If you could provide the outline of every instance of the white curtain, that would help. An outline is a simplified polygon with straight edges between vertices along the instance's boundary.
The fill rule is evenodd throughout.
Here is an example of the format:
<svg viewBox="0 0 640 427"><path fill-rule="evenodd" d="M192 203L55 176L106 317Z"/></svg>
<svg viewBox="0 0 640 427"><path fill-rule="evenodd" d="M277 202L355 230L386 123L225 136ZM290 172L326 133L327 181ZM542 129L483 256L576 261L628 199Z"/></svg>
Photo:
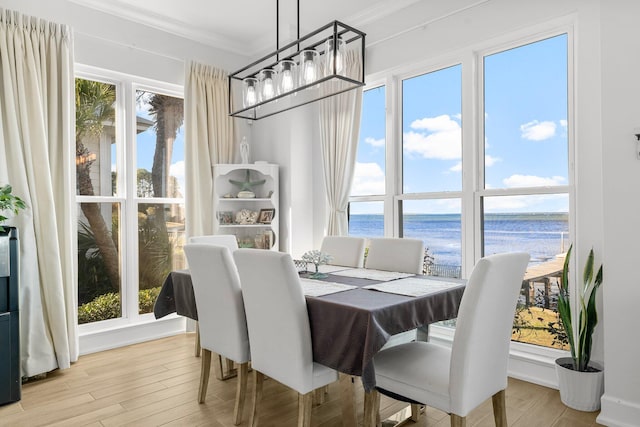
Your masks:
<svg viewBox="0 0 640 427"><path fill-rule="evenodd" d="M74 249L75 231L73 201L72 156L74 104L73 99L74 83L72 33L69 27L22 15L16 12L0 9L0 184L10 183L16 194L25 200L29 208L11 220L11 225L18 227L20 250L20 312L22 375L32 376L58 368L67 369L78 356L75 259Z"/></svg>
<svg viewBox="0 0 640 427"><path fill-rule="evenodd" d="M362 99L362 87L320 101L320 134L325 187L329 209L326 235L348 235L348 221L347 214L348 200L354 173L360 124ZM363 71L359 53L354 51L348 51L345 60L347 75L359 77Z"/></svg>
<svg viewBox="0 0 640 427"><path fill-rule="evenodd" d="M185 147L186 191L185 200L187 236L207 235L216 233L214 217L216 210L214 205L213 188L212 165L219 163L232 163L235 153L234 120L229 116L228 99L228 85L227 74L223 71L211 66L191 62L187 64L185 94Z"/></svg>

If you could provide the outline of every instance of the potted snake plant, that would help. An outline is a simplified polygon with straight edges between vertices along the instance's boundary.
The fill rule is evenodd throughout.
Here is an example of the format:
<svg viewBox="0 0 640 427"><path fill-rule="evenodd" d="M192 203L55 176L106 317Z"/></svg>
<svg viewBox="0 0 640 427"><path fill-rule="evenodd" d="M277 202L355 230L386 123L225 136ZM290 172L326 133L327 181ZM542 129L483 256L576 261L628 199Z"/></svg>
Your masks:
<svg viewBox="0 0 640 427"><path fill-rule="evenodd" d="M572 248L571 246L566 255L559 287L558 304L558 310L570 347L571 357L563 357L556 360L556 369L561 399L564 404L576 410L593 411L600 409L600 399L604 390L604 377L603 366L599 363L591 360L592 342L592 336L598 321L596 305L596 293L603 281L602 264L594 275L594 251L590 251L585 264L581 286L576 286L577 295L576 302L576 313L572 313L572 307L569 289L569 267Z"/></svg>

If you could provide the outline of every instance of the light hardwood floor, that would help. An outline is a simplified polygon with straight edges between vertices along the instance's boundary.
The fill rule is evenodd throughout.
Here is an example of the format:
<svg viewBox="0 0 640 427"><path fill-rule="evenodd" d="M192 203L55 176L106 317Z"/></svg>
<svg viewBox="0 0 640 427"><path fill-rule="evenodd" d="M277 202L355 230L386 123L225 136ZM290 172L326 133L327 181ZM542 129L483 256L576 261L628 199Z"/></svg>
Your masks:
<svg viewBox="0 0 640 427"><path fill-rule="evenodd" d="M193 356L194 333L177 336L84 356L68 370L51 373L44 379L23 384L22 399L19 403L0 406L0 426L6 426L161 426L232 426L235 386L236 378L221 382L211 375L206 404L197 404L200 359ZM595 419L598 413L583 413L566 408L561 402L557 391L510 378L506 398L509 426L514 427L582 427L597 426ZM295 426L297 413L297 394L273 380L264 382L264 390L260 421L260 427ZM326 402L312 409L312 426L341 426L339 383L330 385ZM468 416L468 427L493 427L491 398ZM449 427L449 415L428 407L425 414L418 423L408 422L407 426ZM402 409L404 405L382 398L381 413L384 418ZM361 387L356 387L360 423L362 420L363 395ZM248 415L251 404L249 397L244 413L242 425L248 425ZM251 378L248 392L253 391Z"/></svg>

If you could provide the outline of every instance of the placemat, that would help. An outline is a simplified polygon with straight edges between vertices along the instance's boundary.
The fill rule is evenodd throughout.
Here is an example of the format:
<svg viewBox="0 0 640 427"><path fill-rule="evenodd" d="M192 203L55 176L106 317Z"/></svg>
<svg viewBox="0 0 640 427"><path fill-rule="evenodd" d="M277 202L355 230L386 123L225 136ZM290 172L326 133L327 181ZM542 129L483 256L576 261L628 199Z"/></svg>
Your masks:
<svg viewBox="0 0 640 427"><path fill-rule="evenodd" d="M371 269L361 268L359 269L350 269L334 272L331 274L335 275L348 277L361 278L372 280L383 281L390 281L398 279L410 277L416 274L408 273L396 272L379 270Z"/></svg>
<svg viewBox="0 0 640 427"><path fill-rule="evenodd" d="M447 282L439 280L435 280L423 278L405 278L389 282L365 286L362 288L389 293L397 294L415 297L428 295L437 293L450 288L461 286L460 283Z"/></svg>
<svg viewBox="0 0 640 427"><path fill-rule="evenodd" d="M350 290L356 288L356 286L342 284L333 282L329 282L304 278L300 279L303 290L304 295L308 296L317 297L345 291Z"/></svg>

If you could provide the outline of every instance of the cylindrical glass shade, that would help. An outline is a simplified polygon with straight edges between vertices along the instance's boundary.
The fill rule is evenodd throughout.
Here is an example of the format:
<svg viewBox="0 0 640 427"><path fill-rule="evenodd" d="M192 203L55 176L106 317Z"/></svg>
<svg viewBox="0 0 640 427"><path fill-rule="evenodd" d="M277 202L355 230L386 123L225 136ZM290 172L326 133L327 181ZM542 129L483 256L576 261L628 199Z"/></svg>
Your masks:
<svg viewBox="0 0 640 427"><path fill-rule="evenodd" d="M294 61L286 59L281 61L278 65L277 83L277 92L280 96L280 94L287 93L293 91L296 87L296 65Z"/></svg>
<svg viewBox="0 0 640 427"><path fill-rule="evenodd" d="M270 68L266 68L259 72L258 76L259 82L259 98L260 102L266 101L274 97L276 93L275 70Z"/></svg>
<svg viewBox="0 0 640 427"><path fill-rule="evenodd" d="M299 79L299 86L307 85L315 82L318 78L318 52L312 49L307 50L300 51Z"/></svg>
<svg viewBox="0 0 640 427"><path fill-rule="evenodd" d="M242 93L243 105L245 108L253 106L257 103L257 83L258 83L257 79L252 77L247 78L243 79Z"/></svg>
<svg viewBox="0 0 640 427"><path fill-rule="evenodd" d="M344 64L344 59L345 43L343 39L339 37L337 39L337 43L333 36L332 36L325 41L325 72L327 75L334 74L334 57L335 59L335 74L343 74Z"/></svg>

